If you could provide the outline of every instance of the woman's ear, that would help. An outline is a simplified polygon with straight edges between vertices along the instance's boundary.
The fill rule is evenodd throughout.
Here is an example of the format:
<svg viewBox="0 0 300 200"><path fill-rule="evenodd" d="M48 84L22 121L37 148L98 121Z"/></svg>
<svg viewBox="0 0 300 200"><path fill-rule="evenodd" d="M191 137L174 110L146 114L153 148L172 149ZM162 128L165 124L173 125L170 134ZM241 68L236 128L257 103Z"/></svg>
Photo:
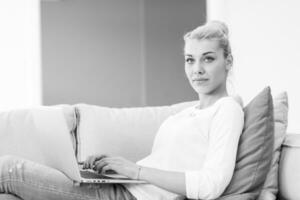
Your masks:
<svg viewBox="0 0 300 200"><path fill-rule="evenodd" d="M228 55L226 59L226 70L228 70L229 71L232 67L233 63L233 59L232 55Z"/></svg>

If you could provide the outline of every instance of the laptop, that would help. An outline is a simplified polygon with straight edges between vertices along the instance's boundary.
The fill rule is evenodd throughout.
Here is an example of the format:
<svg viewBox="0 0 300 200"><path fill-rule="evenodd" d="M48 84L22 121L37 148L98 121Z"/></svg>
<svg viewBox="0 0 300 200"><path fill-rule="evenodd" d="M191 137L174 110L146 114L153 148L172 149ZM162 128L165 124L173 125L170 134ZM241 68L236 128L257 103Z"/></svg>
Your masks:
<svg viewBox="0 0 300 200"><path fill-rule="evenodd" d="M78 163L74 152L70 134L62 111L60 108L46 107L41 107L35 109L15 111L11 114L20 116L14 119L13 123L4 123L1 132L3 140L0 141L0 155L14 155L40 163L58 170L65 174L68 177L77 185L88 183L96 184L99 183L145 183L144 181L131 179L122 175L109 173L110 174L100 174L90 169L86 170L82 170L82 163Z"/></svg>

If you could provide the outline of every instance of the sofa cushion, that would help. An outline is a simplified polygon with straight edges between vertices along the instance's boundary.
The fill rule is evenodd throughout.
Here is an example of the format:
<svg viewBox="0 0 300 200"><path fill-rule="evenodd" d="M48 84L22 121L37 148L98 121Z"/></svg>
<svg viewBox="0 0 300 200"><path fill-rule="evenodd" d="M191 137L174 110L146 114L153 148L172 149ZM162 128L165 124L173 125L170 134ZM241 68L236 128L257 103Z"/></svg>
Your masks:
<svg viewBox="0 0 300 200"><path fill-rule="evenodd" d="M84 161L89 155L98 154L107 154L121 156L133 161L137 161L150 154L155 135L161 123L169 116L187 107L195 104L197 102L187 102L168 106L146 107L122 108L115 108L103 107L94 105L80 104L75 105L75 107L78 119L77 135L79 152L77 156L79 161Z"/></svg>
<svg viewBox="0 0 300 200"><path fill-rule="evenodd" d="M235 169L230 183L222 195L222 199L231 199L232 194L234 197L238 194L250 193L254 199L258 196L263 185L267 174L270 169L270 163L271 165L273 147L274 137L273 106L272 99L269 86L267 87L256 96L244 109L244 113L245 119L243 131L240 138Z"/></svg>
<svg viewBox="0 0 300 200"><path fill-rule="evenodd" d="M278 169L279 161L281 150L281 146L283 142L286 132L288 120L288 99L286 91L281 93L273 97L274 113L274 145L273 152L272 165L270 170L267 175L263 188L259 196L258 200L276 200L277 195L278 191Z"/></svg>

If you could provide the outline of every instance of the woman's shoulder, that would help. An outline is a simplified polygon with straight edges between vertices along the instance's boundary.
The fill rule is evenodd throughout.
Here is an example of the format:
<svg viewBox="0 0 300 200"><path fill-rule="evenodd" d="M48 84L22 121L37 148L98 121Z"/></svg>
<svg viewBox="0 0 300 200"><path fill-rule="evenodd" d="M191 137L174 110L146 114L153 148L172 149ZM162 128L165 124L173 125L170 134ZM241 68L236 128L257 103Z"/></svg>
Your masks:
<svg viewBox="0 0 300 200"><path fill-rule="evenodd" d="M227 96L222 98L221 98L218 103L219 103L219 107L220 105L225 106L231 106L238 107L242 109L243 107L243 102L240 96Z"/></svg>
<svg viewBox="0 0 300 200"><path fill-rule="evenodd" d="M223 98L219 100L218 105L216 107L216 111L221 112L223 112L227 114L227 115L231 113L236 113L243 114L243 104L241 98L236 96L226 96L228 97L223 97Z"/></svg>

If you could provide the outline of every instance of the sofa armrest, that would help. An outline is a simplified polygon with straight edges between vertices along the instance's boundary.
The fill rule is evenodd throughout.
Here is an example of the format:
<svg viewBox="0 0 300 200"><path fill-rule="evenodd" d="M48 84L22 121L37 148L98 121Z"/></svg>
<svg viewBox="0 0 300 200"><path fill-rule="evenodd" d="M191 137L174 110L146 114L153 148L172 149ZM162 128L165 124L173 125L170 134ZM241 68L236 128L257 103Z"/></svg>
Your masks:
<svg viewBox="0 0 300 200"><path fill-rule="evenodd" d="M288 199L295 200L300 199L300 189L299 191L300 185L300 133L298 134L292 133L288 133L285 137L284 141L282 145L282 149L279 164L279 193L280 199Z"/></svg>
<svg viewBox="0 0 300 200"><path fill-rule="evenodd" d="M282 145L286 147L300 147L300 133L292 133L288 132L286 135Z"/></svg>

